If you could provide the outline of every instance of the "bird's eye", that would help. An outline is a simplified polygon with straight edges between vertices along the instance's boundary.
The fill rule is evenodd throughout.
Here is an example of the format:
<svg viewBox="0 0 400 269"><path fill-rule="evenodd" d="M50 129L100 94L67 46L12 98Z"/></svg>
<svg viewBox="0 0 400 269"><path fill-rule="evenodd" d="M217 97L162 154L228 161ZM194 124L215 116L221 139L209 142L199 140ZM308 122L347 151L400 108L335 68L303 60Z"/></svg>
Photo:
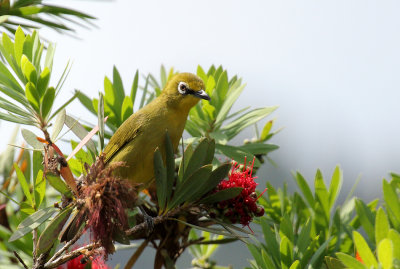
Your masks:
<svg viewBox="0 0 400 269"><path fill-rule="evenodd" d="M186 83L184 82L180 82L178 85L178 89L179 93L184 94L186 94L186 92L188 88Z"/></svg>

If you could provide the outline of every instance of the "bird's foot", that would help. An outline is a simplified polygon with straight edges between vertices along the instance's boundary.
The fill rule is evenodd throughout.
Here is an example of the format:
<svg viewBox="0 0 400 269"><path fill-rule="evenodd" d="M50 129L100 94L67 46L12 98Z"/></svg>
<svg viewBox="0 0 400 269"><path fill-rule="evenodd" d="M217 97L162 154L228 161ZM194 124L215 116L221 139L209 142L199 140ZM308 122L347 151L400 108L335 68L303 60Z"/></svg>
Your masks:
<svg viewBox="0 0 400 269"><path fill-rule="evenodd" d="M147 213L142 206L139 206L139 208L143 215L144 221L145 221L147 226L146 235L148 236L153 232L154 228L154 223L153 218L149 215Z"/></svg>

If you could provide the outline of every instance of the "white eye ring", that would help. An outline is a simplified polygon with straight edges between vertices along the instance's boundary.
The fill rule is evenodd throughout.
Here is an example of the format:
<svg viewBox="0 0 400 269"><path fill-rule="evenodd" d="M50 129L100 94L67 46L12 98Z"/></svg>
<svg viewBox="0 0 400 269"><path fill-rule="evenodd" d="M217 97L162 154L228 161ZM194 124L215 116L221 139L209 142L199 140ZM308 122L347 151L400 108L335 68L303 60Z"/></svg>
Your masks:
<svg viewBox="0 0 400 269"><path fill-rule="evenodd" d="M179 93L185 95L186 93L186 91L188 88L187 84L184 82L180 82L178 85L178 89Z"/></svg>

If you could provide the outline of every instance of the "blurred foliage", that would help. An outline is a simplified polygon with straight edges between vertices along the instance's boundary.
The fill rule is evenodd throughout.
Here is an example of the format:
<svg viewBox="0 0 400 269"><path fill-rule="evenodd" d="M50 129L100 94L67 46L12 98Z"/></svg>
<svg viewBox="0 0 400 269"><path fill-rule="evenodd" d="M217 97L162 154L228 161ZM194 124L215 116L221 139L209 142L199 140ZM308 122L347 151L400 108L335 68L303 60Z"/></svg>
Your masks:
<svg viewBox="0 0 400 269"><path fill-rule="evenodd" d="M49 1L35 0L0 0L0 26L1 32L10 34L11 40L16 34L17 29L20 25L25 32L31 32L42 27L46 27L54 30L60 33L72 33L74 30L71 24L80 26L87 27L92 23L89 22L95 18L87 14L69 8L48 4Z"/></svg>
<svg viewBox="0 0 400 269"><path fill-rule="evenodd" d="M296 191L292 194L288 194L286 188L276 190L267 183L268 195L262 197L260 203L265 206L266 216L262 218L260 223L263 233L265 242L259 242L248 244L249 249L254 258L251 264L251 268L324 268L332 269L347 268L400 268L399 220L400 214L400 180L394 175L391 182L383 181L383 194L385 211L381 206L377 210L378 199L366 204L360 199L352 197L352 189L342 206L334 206L342 184L342 173L337 166L331 178L329 189L325 185L321 172L317 171L314 183L314 194L300 172L294 175L300 193ZM368 235L366 239L360 233ZM357 252L359 259L355 258Z"/></svg>

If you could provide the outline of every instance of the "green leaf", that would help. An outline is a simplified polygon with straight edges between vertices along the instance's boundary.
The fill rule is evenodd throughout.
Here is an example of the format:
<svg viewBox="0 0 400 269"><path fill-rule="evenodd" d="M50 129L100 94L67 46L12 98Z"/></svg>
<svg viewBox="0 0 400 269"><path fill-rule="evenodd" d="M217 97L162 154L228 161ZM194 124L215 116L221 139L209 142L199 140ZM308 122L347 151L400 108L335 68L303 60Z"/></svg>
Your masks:
<svg viewBox="0 0 400 269"><path fill-rule="evenodd" d="M59 211L55 208L53 207L49 207L47 208L41 209L37 211L23 220L18 226L17 229L8 240L10 242L14 241L20 238L29 233L51 217L56 211Z"/></svg>
<svg viewBox="0 0 400 269"><path fill-rule="evenodd" d="M159 206L162 211L165 207L166 201L167 177L167 173L166 169L163 164L162 156L158 148L155 150L154 157L154 174L157 188L157 197Z"/></svg>
<svg viewBox="0 0 400 269"><path fill-rule="evenodd" d="M249 126L254 124L270 114L275 110L278 108L275 105L274 107L270 107L260 108L252 110L237 118L228 124L222 127L221 130L223 130L230 140L236 136L238 134L245 128Z"/></svg>
<svg viewBox="0 0 400 269"><path fill-rule="evenodd" d="M323 243L315 252L309 262L309 266L310 265L313 267L311 268L315 268L315 264L322 256L324 252L327 248L329 244L330 240L331 242L332 237L331 237Z"/></svg>
<svg viewBox="0 0 400 269"><path fill-rule="evenodd" d="M137 70L134 77L133 84L132 84L130 97L133 105L134 104L135 104L136 97L138 86L138 82L139 74L138 70Z"/></svg>
<svg viewBox="0 0 400 269"><path fill-rule="evenodd" d="M161 88L165 88L164 87L166 84L167 80L167 76L165 68L162 64L160 70L161 84Z"/></svg>
<svg viewBox="0 0 400 269"><path fill-rule="evenodd" d="M293 258L293 245L291 241L285 236L281 236L280 248L281 264L281 268L283 269L287 269L291 266Z"/></svg>
<svg viewBox="0 0 400 269"><path fill-rule="evenodd" d="M219 191L206 197L199 202L199 203L204 204L211 204L222 201L228 200L233 198L239 195L243 189L244 188L236 187L232 187L234 188L230 188Z"/></svg>
<svg viewBox="0 0 400 269"><path fill-rule="evenodd" d="M36 208L39 208L44 198L46 189L46 181L44 175L43 177L43 172L44 171L40 170L39 171L37 174L35 183L34 188L34 192L35 204Z"/></svg>
<svg viewBox="0 0 400 269"><path fill-rule="evenodd" d="M273 120L271 120L267 122L263 128L263 129L260 136L260 141L264 141L267 140L269 134L273 124Z"/></svg>
<svg viewBox="0 0 400 269"><path fill-rule="evenodd" d="M184 202L191 201L198 198L194 195L197 193L197 188L192 188L202 180L206 179L210 176L212 165L211 165L206 165L199 168L195 171L182 183L177 187L174 195L168 207L170 209L174 208L178 205Z"/></svg>
<svg viewBox="0 0 400 269"><path fill-rule="evenodd" d="M144 105L146 99L148 88L148 87L150 76L147 76L144 88L143 87L143 91L141 99L139 106L139 108L142 108Z"/></svg>
<svg viewBox="0 0 400 269"><path fill-rule="evenodd" d="M265 217L261 218L261 226L266 244L266 250L271 254L273 259L276 264L280 264L280 257L279 246L275 235L272 231L270 226L267 222Z"/></svg>
<svg viewBox="0 0 400 269"><path fill-rule="evenodd" d="M291 222L288 216L286 215L284 215L280 224L280 234L282 238L282 235L286 236L289 240L289 241L293 242L294 240L293 224Z"/></svg>
<svg viewBox="0 0 400 269"><path fill-rule="evenodd" d="M74 134L78 136L81 140L85 138L88 134L88 131L76 120L70 116L66 115L65 122L66 125L71 129ZM86 147L90 150L95 154L96 154L96 148L94 143L91 139L86 143Z"/></svg>
<svg viewBox="0 0 400 269"><path fill-rule="evenodd" d="M165 189L167 202L168 204L171 197L172 191L172 190L175 180L175 162L173 145L169 135L166 131L165 138L166 158L166 173L167 177L166 190Z"/></svg>
<svg viewBox="0 0 400 269"><path fill-rule="evenodd" d="M342 262L338 259L334 258L333 257L325 256L325 264L327 265L327 269L344 269L346 268Z"/></svg>
<svg viewBox="0 0 400 269"><path fill-rule="evenodd" d="M211 173L208 179L204 179L200 185L199 183L198 190L198 191L201 196L207 193L215 188L228 174L230 169L231 169L232 165L231 163L224 163L211 172Z"/></svg>
<svg viewBox="0 0 400 269"><path fill-rule="evenodd" d="M56 141L56 140L62 129L64 125L66 116L66 112L64 108L63 110L60 111L60 113L58 113L57 117L53 125L52 133L51 135L51 139L53 142Z"/></svg>
<svg viewBox="0 0 400 269"><path fill-rule="evenodd" d="M53 116L50 116L49 120L50 120L61 111L74 100L77 96L76 92L75 94L62 105L51 115Z"/></svg>
<svg viewBox="0 0 400 269"><path fill-rule="evenodd" d="M31 193L30 192L28 182L27 182L23 173L17 164L18 163L14 163L14 167L17 175L18 180L23 191L26 197L29 204L30 204L32 208L34 205Z"/></svg>
<svg viewBox="0 0 400 269"><path fill-rule="evenodd" d="M78 98L82 105L83 105L92 113L97 115L97 113L95 109L94 110L94 105L91 99L83 93L81 91L77 90L75 92ZM96 108L98 107L96 106L95 106Z"/></svg>
<svg viewBox="0 0 400 269"><path fill-rule="evenodd" d="M130 97L126 96L125 97L122 104L122 112L121 121L123 122L129 118L133 113L133 105Z"/></svg>
<svg viewBox="0 0 400 269"><path fill-rule="evenodd" d="M353 231L353 237L354 243L359 254L365 265L369 268L373 266L373 267L377 268L378 266L376 259L373 254L367 243L364 239L361 234L356 231Z"/></svg>
<svg viewBox="0 0 400 269"><path fill-rule="evenodd" d="M105 102L115 114L117 118L118 122L120 122L121 118L121 105L123 101L123 97L121 101L120 99L119 92L115 89L111 81L110 81L108 77L105 77L104 80Z"/></svg>
<svg viewBox="0 0 400 269"><path fill-rule="evenodd" d="M37 88L40 97L44 95L46 91L50 78L51 72L50 74L50 69L47 67L45 67L45 68L40 75L37 84Z"/></svg>
<svg viewBox="0 0 400 269"><path fill-rule="evenodd" d="M216 124L219 124L226 120L226 118L233 105L244 89L246 85L242 85L238 85L237 87L230 89L230 93L229 94L226 98L218 112L216 119Z"/></svg>
<svg viewBox="0 0 400 269"><path fill-rule="evenodd" d="M376 217L375 220L375 242L378 247L379 242L388 236L390 226L389 225L388 217L387 216L383 209L380 207L377 211Z"/></svg>
<svg viewBox="0 0 400 269"><path fill-rule="evenodd" d="M260 252L260 249L256 247L256 246L252 244L248 244L247 246L250 252L255 259L256 262L260 269L261 268L266 268L265 264L264 264L262 256Z"/></svg>
<svg viewBox="0 0 400 269"><path fill-rule="evenodd" d="M58 176L52 174L48 172L45 176L50 185L59 192L67 197L72 197L71 191L70 190L64 181Z"/></svg>
<svg viewBox="0 0 400 269"><path fill-rule="evenodd" d="M34 66L24 54L21 59L21 68L25 77L28 81L33 83L36 84L37 82L37 72L35 67Z"/></svg>
<svg viewBox="0 0 400 269"><path fill-rule="evenodd" d="M53 87L49 87L46 91L45 94L41 103L41 113L43 118L47 118L48 115L52 108L55 97L55 90Z"/></svg>
<svg viewBox="0 0 400 269"><path fill-rule="evenodd" d="M216 144L216 149L218 149L221 153L230 158L236 161L241 162L246 158L251 160L254 159L254 166L255 167L260 167L261 163L260 162L257 158L253 159L255 156L249 152L242 149L241 148L229 145Z"/></svg>
<svg viewBox="0 0 400 269"><path fill-rule="evenodd" d="M394 247L393 252L393 257L399 260L400 260L400 247L397 246L400 246L400 233L393 229L390 229L388 234L388 238L392 241Z"/></svg>
<svg viewBox="0 0 400 269"><path fill-rule="evenodd" d="M329 207L330 209L333 207L336 200L340 191L342 184L342 172L339 167L338 165L335 169L331 179L329 190Z"/></svg>
<svg viewBox="0 0 400 269"><path fill-rule="evenodd" d="M325 215L324 216L327 221L329 220L330 213L329 202L329 194L325 185L321 171L318 169L315 176L315 183L314 181L315 189L315 197L322 207L323 211Z"/></svg>
<svg viewBox="0 0 400 269"><path fill-rule="evenodd" d="M353 257L347 254L343 253L336 253L336 255L339 259L346 267L346 268L359 269L367 269L368 267L363 264Z"/></svg>
<svg viewBox="0 0 400 269"><path fill-rule="evenodd" d="M276 268L271 258L264 249L261 249L261 253L263 260L264 263L267 269L274 269Z"/></svg>
<svg viewBox="0 0 400 269"><path fill-rule="evenodd" d="M255 155L264 155L272 151L279 149L279 146L271 144L257 143L249 143L241 146L239 148L243 150L251 153Z"/></svg>
<svg viewBox="0 0 400 269"><path fill-rule="evenodd" d="M377 254L379 262L382 266L383 269L390 269L394 267L392 267L393 257L393 247L394 247L391 240L386 238L381 241L380 242L377 249Z"/></svg>
<svg viewBox="0 0 400 269"><path fill-rule="evenodd" d="M385 180L383 180L383 195L385 202L385 203L389 218L393 224L394 227L398 230L400 230L400 199L392 185L390 184Z"/></svg>
<svg viewBox="0 0 400 269"><path fill-rule="evenodd" d="M46 252L51 249L54 243L57 239L65 223L68 219L71 213L73 208L72 206L69 206L65 208L58 214L53 219L45 229L40 236L37 245L37 255L39 255Z"/></svg>
<svg viewBox="0 0 400 269"><path fill-rule="evenodd" d="M23 49L25 39L25 35L21 27L19 25L15 33L15 41L14 45L15 57L16 61L18 64L20 66Z"/></svg>
<svg viewBox="0 0 400 269"><path fill-rule="evenodd" d="M300 269L301 267L300 262L301 261L297 260L293 262L289 269Z"/></svg>
<svg viewBox="0 0 400 269"><path fill-rule="evenodd" d="M374 219L375 219L371 211L365 204L362 200L356 198L355 202L355 206L357 213L357 215L359 219L361 224L368 236L372 243L373 242L375 241L375 236L374 231L375 233L374 224Z"/></svg>
<svg viewBox="0 0 400 269"><path fill-rule="evenodd" d="M203 69L199 64L197 67L197 73L196 71L197 76L199 76L203 81L204 82L208 81L207 80L207 76Z"/></svg>
<svg viewBox="0 0 400 269"><path fill-rule="evenodd" d="M54 45L51 43L50 43L47 48L47 51L45 59L45 68L47 67L50 71L52 70L54 54L55 52L55 45Z"/></svg>
<svg viewBox="0 0 400 269"><path fill-rule="evenodd" d="M228 89L229 89L228 80L227 71L223 71L219 78L217 77L219 76L213 76L217 79L216 90L217 95L218 93L218 97L220 100L224 100L227 95Z"/></svg>
<svg viewBox="0 0 400 269"><path fill-rule="evenodd" d="M194 150L193 154L189 161L184 173L183 178L183 182L195 171L200 167L203 165L205 165L205 161L209 144L206 138L202 138L204 139L201 139L198 145Z"/></svg>
<svg viewBox="0 0 400 269"><path fill-rule="evenodd" d="M116 99L119 104L121 104L123 101L125 97L125 94L123 85L122 80L120 74L117 69L115 65L114 64L113 71L113 85L115 92Z"/></svg>
<svg viewBox="0 0 400 269"><path fill-rule="evenodd" d="M39 113L41 111L39 110L40 104L40 98L37 91L35 86L32 82L28 82L25 87L25 94L29 102L34 110Z"/></svg>
<svg viewBox="0 0 400 269"><path fill-rule="evenodd" d="M43 159L42 152L40 151L33 151L32 156L32 175L38 175L39 171L43 166L42 161L43 163ZM36 185L36 181L34 181L34 185Z"/></svg>
<svg viewBox="0 0 400 269"><path fill-rule="evenodd" d="M312 225L312 222L310 217L302 228L299 234L296 244L298 249L298 253L304 253L309 245L311 240L310 238L310 234Z"/></svg>
<svg viewBox="0 0 400 269"><path fill-rule="evenodd" d="M21 133L25 141L31 146L35 149L43 150L43 144L37 140L37 135L30 131L26 129L21 129Z"/></svg>
<svg viewBox="0 0 400 269"><path fill-rule="evenodd" d="M182 156L182 160L180 163L178 174L178 180L177 184L181 182L182 182L183 177L183 173L184 174L189 161L190 160L193 153L193 147L191 143L186 147L186 148Z"/></svg>
<svg viewBox="0 0 400 269"><path fill-rule="evenodd" d="M99 133L98 131L99 137L99 152L102 152L104 148L104 131L105 133L104 126L104 102L103 95L100 91L99 94L98 112L97 115L98 119Z"/></svg>

